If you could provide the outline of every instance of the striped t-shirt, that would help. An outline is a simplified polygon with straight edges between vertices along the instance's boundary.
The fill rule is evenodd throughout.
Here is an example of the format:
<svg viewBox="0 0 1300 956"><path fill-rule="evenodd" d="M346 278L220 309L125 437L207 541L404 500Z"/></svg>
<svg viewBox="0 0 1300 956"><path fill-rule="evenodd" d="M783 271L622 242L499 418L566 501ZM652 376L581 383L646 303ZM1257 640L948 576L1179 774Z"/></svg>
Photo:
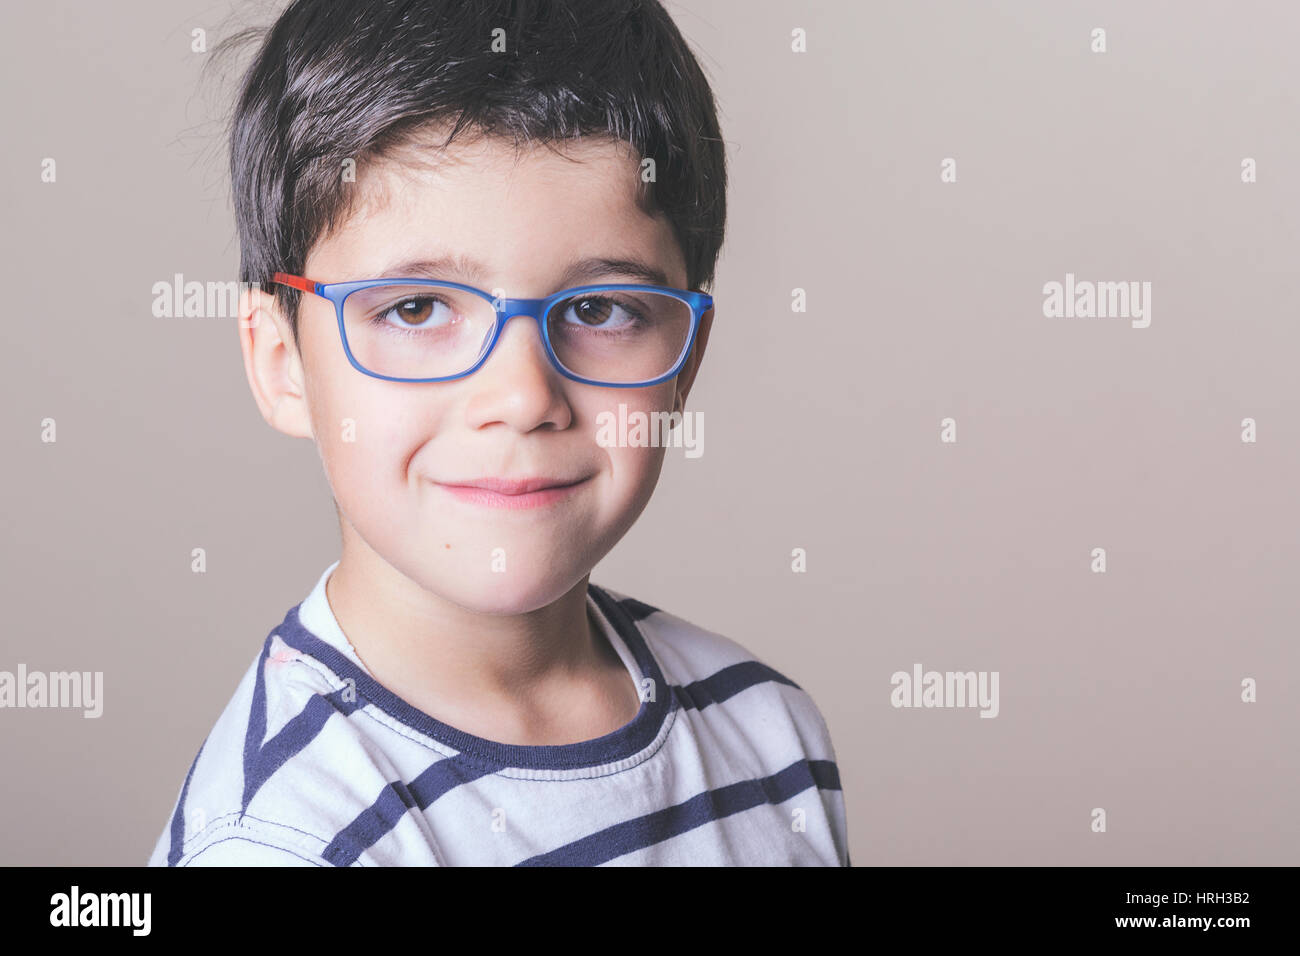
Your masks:
<svg viewBox="0 0 1300 956"><path fill-rule="evenodd" d="M731 640L613 591L588 583L588 607L640 690L642 704L632 721L606 736L571 744L548 746L500 744L459 731L420 711L377 682L344 635L326 599L325 584L337 561L271 634L197 754L148 865L305 865L328 866L496 865L849 865L845 808L832 742L821 714L807 693Z"/></svg>

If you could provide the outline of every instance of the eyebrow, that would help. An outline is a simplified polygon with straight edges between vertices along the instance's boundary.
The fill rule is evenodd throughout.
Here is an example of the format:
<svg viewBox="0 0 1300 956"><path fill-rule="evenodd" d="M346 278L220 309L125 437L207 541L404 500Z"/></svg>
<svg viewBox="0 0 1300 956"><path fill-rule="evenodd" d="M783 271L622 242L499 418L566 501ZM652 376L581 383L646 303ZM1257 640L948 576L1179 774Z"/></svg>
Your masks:
<svg viewBox="0 0 1300 956"><path fill-rule="evenodd" d="M665 286L671 285L664 271L642 260L626 258L588 257L572 263L561 276L559 290L613 276L629 278L636 282ZM474 283L483 283L489 271L480 263L463 255L447 255L438 257L409 260L387 266L371 278L415 278L448 279L455 277Z"/></svg>

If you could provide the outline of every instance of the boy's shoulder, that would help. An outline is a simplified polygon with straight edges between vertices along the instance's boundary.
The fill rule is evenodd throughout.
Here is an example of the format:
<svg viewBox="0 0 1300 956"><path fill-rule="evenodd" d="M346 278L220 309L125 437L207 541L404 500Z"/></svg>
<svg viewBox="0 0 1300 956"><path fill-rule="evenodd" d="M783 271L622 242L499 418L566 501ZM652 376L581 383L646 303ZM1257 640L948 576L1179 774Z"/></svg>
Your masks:
<svg viewBox="0 0 1300 956"><path fill-rule="evenodd" d="M613 588L592 584L589 589L608 618L620 613L645 637L664 669L665 675L689 683L706 678L728 668L757 664L773 679L791 686L798 686L761 661L746 647L738 641L702 626L655 605L646 603ZM625 633L628 629L613 622L620 633Z"/></svg>
<svg viewBox="0 0 1300 956"><path fill-rule="evenodd" d="M760 658L739 641L610 588L594 588L605 595L617 613L624 612L652 651L674 698L675 710L691 723L697 738L692 748L704 758L720 761L715 770L743 768L755 778L766 776L765 793L770 797L790 786L792 792L811 784L819 795L832 828L834 844L841 863L848 866L847 823L836 754L827 722L811 695L795 681ZM722 751L713 746L715 736L728 742Z"/></svg>
<svg viewBox="0 0 1300 956"><path fill-rule="evenodd" d="M272 781L277 790L299 775L276 773L308 747L327 743L337 749L341 736L351 736L347 721L329 721L330 714L351 712L358 704L349 686L312 657L288 645L282 637L283 623L269 634L209 732L189 768L166 827L149 858L149 865L185 866L201 857L204 864L220 863L225 852L236 853L241 864L259 851L273 865L330 865L320 856L330 842L322 835L334 832L339 821L330 815L328 789L344 781L325 779L332 761L313 761L314 793L299 793L297 806L315 806L314 819L295 817L296 827L268 817L264 787ZM260 792L264 797L255 808L249 805ZM355 750L365 746L358 738ZM294 607L285 622L297 613ZM329 723L329 735L321 733Z"/></svg>
<svg viewBox="0 0 1300 956"><path fill-rule="evenodd" d="M705 712L717 705L724 705L753 727L757 736L771 730L772 721L787 721L794 726L809 758L834 763L834 750L827 724L811 695L791 678L754 654L741 642L611 588L592 586L598 600L601 593L634 624L656 659L678 707L691 711Z"/></svg>

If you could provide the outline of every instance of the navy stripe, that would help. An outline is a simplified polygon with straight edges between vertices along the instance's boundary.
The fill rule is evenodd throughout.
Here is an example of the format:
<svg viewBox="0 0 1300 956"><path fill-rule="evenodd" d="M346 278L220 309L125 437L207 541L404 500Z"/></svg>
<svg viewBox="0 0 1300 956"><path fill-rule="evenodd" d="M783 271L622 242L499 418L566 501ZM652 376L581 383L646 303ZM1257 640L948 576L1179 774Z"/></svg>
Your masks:
<svg viewBox="0 0 1300 956"><path fill-rule="evenodd" d="M168 867L174 867L183 854L184 832L184 808L192 775L199 759L207 742L206 737L188 771L170 823L170 846L167 861Z"/></svg>
<svg viewBox="0 0 1300 956"><path fill-rule="evenodd" d="M383 788L377 800L335 836L321 854L323 858L337 866L349 866L368 848L376 843L395 827L410 808L422 811L437 799L456 787L493 772L488 768L452 757L433 764L408 786L400 781L391 782Z"/></svg>
<svg viewBox="0 0 1300 956"><path fill-rule="evenodd" d="M707 677L682 686L675 686L671 689L684 709L702 709L713 703L720 703L750 687L765 682L777 682L799 689L798 685L770 667L755 660L738 663L724 668Z"/></svg>
<svg viewBox="0 0 1300 956"><path fill-rule="evenodd" d="M538 769L574 769L602 765L631 757L647 748L656 738L677 701L672 693L656 693L653 700L643 700L636 716L628 724L602 737L566 745L511 745L490 741L458 730L435 719L389 691L335 647L310 633L300 621L298 605L291 609L277 632L286 644L321 661L339 677L353 680L359 697L370 702L396 720L458 752L475 757L494 768L511 767ZM667 681L636 625L633 613L598 587L589 583L588 593L629 649L642 676L650 679L654 688L668 688ZM254 745L245 743L246 777L253 765ZM255 730L250 723L250 741ZM255 701L261 698L255 689Z"/></svg>
<svg viewBox="0 0 1300 956"><path fill-rule="evenodd" d="M245 778L240 817L241 820L255 794L271 775L292 757L310 744L319 734L331 715L339 713L346 717L358 708L358 702L345 700L345 696L352 696L346 686L326 695L314 694L301 712L284 725L275 737L260 748L250 768L246 762Z"/></svg>
<svg viewBox="0 0 1300 956"><path fill-rule="evenodd" d="M645 603L632 598L623 598L619 603L628 614L635 622L643 619L654 613L658 613L659 609Z"/></svg>
<svg viewBox="0 0 1300 956"><path fill-rule="evenodd" d="M779 772L768 777L743 781L699 794L679 804L608 827L551 851L521 861L517 866L594 866L662 842L701 826L766 803L779 804L812 786L830 790L841 790L837 766L832 761L800 759Z"/></svg>
<svg viewBox="0 0 1300 956"><path fill-rule="evenodd" d="M246 782L254 775L256 761L261 749L266 729L266 704L265 665L269 655L272 640L276 632L274 630L267 636L256 665L255 680L249 716L246 728L243 756L243 774Z"/></svg>

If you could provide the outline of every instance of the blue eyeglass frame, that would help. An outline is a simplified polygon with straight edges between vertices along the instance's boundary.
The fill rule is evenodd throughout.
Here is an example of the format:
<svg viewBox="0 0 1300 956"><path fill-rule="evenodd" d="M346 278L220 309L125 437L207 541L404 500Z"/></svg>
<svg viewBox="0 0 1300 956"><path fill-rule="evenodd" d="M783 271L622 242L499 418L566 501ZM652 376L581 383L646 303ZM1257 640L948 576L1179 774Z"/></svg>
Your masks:
<svg viewBox="0 0 1300 956"><path fill-rule="evenodd" d="M668 381L678 374L692 350L703 316L714 307L713 296L700 291L642 284L593 284L566 289L541 299L499 299L480 289L451 281L420 278L383 278L324 284L301 276L278 272L272 277L274 282L325 298L335 306L340 337L349 363L357 370L371 377L394 382L431 383L450 381L466 377L478 371L491 355L505 325L510 319L521 315L531 317L537 322L542 342L552 366L564 377L583 384L616 388L642 388ZM478 361L467 371L450 376L416 379L381 375L362 366L352 354L345 331L344 304L351 293L382 285L402 285L452 288L475 294L491 303L497 317L489 343ZM580 377L563 366L551 345L545 319L552 307L562 300L584 293L593 293L608 290L650 291L669 295L687 304L692 310L691 326L686 345L669 372L650 380L630 383L615 383Z"/></svg>

